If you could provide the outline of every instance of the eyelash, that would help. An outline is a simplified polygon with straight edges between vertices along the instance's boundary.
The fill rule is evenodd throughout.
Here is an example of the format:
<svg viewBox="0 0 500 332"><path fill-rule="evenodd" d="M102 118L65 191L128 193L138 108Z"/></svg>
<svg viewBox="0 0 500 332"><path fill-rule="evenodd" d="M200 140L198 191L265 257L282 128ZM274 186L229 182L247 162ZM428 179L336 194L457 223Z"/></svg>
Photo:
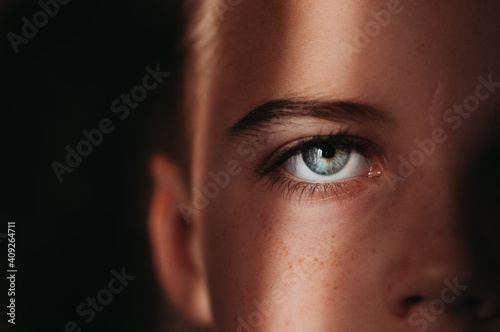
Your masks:
<svg viewBox="0 0 500 332"><path fill-rule="evenodd" d="M348 131L344 131L339 133L325 136L320 135L309 138L305 138L279 152L278 155L262 165L257 167L256 172L262 180L267 177L265 182L269 191L276 190L288 199L298 193L298 199L312 199L319 193L321 199L331 196L340 197L345 194L354 186L360 183L358 179L354 178L330 182L319 182L297 181L284 174L280 169L285 162L292 157L303 153L305 149L326 142L331 142L337 145L343 145L359 153L365 158L370 159L374 148L372 143L365 139L350 135Z"/></svg>

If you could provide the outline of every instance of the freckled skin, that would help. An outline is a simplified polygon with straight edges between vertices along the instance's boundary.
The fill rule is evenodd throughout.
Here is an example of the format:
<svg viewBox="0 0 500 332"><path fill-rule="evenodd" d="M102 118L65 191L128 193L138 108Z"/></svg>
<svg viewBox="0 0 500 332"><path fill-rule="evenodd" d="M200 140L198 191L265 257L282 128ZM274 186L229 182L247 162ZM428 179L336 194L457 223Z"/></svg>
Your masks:
<svg viewBox="0 0 500 332"><path fill-rule="evenodd" d="M500 302L498 282L500 255L493 234L499 230L490 225L498 218L498 166L488 168L485 161L498 160L500 88L493 92L456 131L442 117L445 111L475 92L480 74L500 83L500 2L491 0L425 1L401 1L401 9L370 43L347 58L341 42L353 44L356 32L375 20L371 13L386 9L391 1L373 0L263 1L242 1L221 23L217 62L206 70L209 89L202 105L204 116L194 117L192 186L201 190L210 181L209 172L225 169L228 161L237 160L243 171L192 220L196 239L201 245L202 259L210 297L213 329L219 331L245 331L242 320L255 331L413 331L425 327L426 332L443 331L500 331L500 324L496 315L478 319L478 309ZM379 163L382 175L372 179L365 178L343 199L330 198L311 200L282 195L269 187L255 172L254 165L280 148L278 141L291 142L302 137L330 134L335 125L328 121L318 120L309 126L291 123L258 150L256 160L249 164L224 134L255 105L289 95L336 100L352 100L380 108L392 121L391 127L358 124L351 129L375 142L384 151ZM448 138L404 181L391 187L386 174L398 174L399 156L408 157L416 148L415 141L431 137L434 128L444 128ZM413 322L409 318L421 308L429 308L433 300L441 299L446 280L455 280L469 288L432 320ZM268 311L261 309L261 303L271 304ZM473 301L478 307L468 306Z"/></svg>

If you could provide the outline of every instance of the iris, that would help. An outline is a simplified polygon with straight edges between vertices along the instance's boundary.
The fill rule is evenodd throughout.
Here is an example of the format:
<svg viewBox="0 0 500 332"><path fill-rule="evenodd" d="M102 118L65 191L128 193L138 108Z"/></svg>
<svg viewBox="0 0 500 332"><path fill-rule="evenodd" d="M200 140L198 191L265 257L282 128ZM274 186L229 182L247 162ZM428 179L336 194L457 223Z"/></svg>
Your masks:
<svg viewBox="0 0 500 332"><path fill-rule="evenodd" d="M310 170L319 175L331 175L336 173L343 169L349 160L350 153L350 149L346 147L337 145L337 147L330 143L326 142L308 149L302 153L303 161Z"/></svg>

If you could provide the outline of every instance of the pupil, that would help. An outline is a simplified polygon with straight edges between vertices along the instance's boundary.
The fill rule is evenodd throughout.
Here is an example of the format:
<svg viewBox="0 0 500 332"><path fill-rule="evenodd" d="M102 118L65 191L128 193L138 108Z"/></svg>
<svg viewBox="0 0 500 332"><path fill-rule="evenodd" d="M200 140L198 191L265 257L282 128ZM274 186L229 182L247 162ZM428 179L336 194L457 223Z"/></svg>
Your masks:
<svg viewBox="0 0 500 332"><path fill-rule="evenodd" d="M336 152L335 148L330 145L325 144L319 147L322 153L322 157L328 159L332 158L335 156Z"/></svg>

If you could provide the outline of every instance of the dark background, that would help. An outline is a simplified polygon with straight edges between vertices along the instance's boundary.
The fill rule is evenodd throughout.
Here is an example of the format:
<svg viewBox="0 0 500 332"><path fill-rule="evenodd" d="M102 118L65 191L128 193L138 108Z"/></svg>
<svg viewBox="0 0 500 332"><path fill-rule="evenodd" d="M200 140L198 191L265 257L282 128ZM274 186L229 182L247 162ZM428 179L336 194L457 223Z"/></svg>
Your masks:
<svg viewBox="0 0 500 332"><path fill-rule="evenodd" d="M75 321L83 331L157 331L161 326L167 331L187 330L183 324L163 325L171 320L154 277L149 254L146 223L149 194L147 168L147 156L165 140L175 141L175 136L169 134L176 125L169 117L174 116L179 54L177 50L181 21L179 1L129 0L88 1L74 0L59 6L59 12L26 44L19 44L19 53L15 53L7 37L9 31L21 35L23 15L31 22L33 15L41 9L36 1L0 1L0 83L0 169L1 173L0 233L7 233L7 221L16 221L16 326L9 325L5 313L7 287L5 272L7 268L7 240L0 238L0 292L1 304L0 331L65 331L66 321ZM70 174L65 173L61 184L50 165L55 161L65 163L66 145L76 148L77 143L85 138L80 131L97 128L102 118L110 118L116 127ZM142 85L146 66L155 67L172 74L122 121L110 108L111 102L137 85ZM78 305L107 286L112 277L111 270L122 270L137 277L88 324L75 311Z"/></svg>

